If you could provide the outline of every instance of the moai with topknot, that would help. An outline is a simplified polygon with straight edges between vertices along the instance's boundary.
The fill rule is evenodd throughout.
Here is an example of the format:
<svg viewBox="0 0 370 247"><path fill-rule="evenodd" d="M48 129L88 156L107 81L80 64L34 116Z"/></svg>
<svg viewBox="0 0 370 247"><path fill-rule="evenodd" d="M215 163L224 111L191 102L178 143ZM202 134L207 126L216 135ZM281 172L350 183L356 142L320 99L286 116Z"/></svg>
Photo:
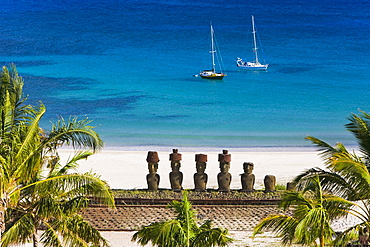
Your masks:
<svg viewBox="0 0 370 247"><path fill-rule="evenodd" d="M196 171L197 171L194 175L194 179L195 191L206 191L206 187L208 180L208 176L205 172L207 159L207 155L205 154L197 154L195 155L196 167Z"/></svg>
<svg viewBox="0 0 370 247"><path fill-rule="evenodd" d="M148 188L149 191L157 191L159 186L160 178L161 177L157 174L159 158L158 153L154 151L149 151L147 157L146 161L148 162L148 167L149 173L146 177Z"/></svg>
<svg viewBox="0 0 370 247"><path fill-rule="evenodd" d="M223 153L218 156L219 165L220 169L220 174L219 172L217 176L218 184L219 188L218 189L219 192L229 192L230 190L230 186L232 178L232 176L229 172L231 159L231 154L228 154L228 150L223 150Z"/></svg>
<svg viewBox="0 0 370 247"><path fill-rule="evenodd" d="M171 187L172 190L177 191L177 192L182 190L183 175L180 171L182 156L179 152L178 154L178 149L173 149L173 153L170 154L169 159L171 162L171 167L172 171L169 174L170 181Z"/></svg>

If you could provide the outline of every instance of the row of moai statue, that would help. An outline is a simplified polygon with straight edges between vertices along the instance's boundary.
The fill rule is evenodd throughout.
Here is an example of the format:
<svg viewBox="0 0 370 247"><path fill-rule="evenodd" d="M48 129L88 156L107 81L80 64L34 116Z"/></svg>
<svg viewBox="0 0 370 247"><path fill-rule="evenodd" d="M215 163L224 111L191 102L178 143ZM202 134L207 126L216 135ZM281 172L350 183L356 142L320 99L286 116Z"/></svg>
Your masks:
<svg viewBox="0 0 370 247"><path fill-rule="evenodd" d="M218 159L220 168L220 173L217 174L218 188L218 192L229 192L232 179L232 175L229 173L231 158L231 154L228 154L228 150L223 150L223 152L218 155ZM181 171L180 171L182 156L178 151L178 149L173 149L173 153L169 154L169 159L171 162L171 168L172 170L169 174L171 189L175 191L180 191L184 188L182 187L183 175ZM205 173L207 161L207 154L195 154L196 172L194 175L194 191L206 191L207 187L208 175ZM158 190L160 177L157 173L159 158L158 153L154 151L149 151L147 157L148 167L149 173L146 178L147 180L148 190L153 191ZM254 191L255 175L253 174L254 164L250 162L244 162L243 167L244 173L241 174L241 185L242 187L241 191L246 192L250 192ZM276 179L275 175L266 175L264 179L265 192L271 192L275 191Z"/></svg>

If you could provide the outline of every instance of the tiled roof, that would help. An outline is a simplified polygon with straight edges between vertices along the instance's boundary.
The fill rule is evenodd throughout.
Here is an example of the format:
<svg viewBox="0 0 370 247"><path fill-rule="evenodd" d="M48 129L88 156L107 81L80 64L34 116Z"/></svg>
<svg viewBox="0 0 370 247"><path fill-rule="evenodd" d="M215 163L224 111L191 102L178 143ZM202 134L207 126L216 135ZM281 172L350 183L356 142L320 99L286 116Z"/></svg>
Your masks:
<svg viewBox="0 0 370 247"><path fill-rule="evenodd" d="M114 209L104 207L92 206L83 211L82 214L86 220L90 221L95 228L102 231L124 231L137 230L146 225L156 222L174 218L173 209L166 208L166 205L119 205ZM275 214L280 213L276 205L203 205L193 205L193 209L196 210L198 219L200 223L205 220L213 220L213 227L221 227L229 230L244 231L250 231L262 219L271 214Z"/></svg>

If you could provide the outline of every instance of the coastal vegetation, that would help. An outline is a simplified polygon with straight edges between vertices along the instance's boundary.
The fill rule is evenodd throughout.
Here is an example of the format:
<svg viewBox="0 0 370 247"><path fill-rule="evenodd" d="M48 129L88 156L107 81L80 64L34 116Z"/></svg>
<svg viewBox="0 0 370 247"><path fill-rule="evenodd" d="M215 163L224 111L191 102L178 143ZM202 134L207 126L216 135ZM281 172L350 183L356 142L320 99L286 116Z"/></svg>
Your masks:
<svg viewBox="0 0 370 247"><path fill-rule="evenodd" d="M309 178L303 191L287 191L280 203L279 206L286 210L290 209L293 205L293 211L292 215L286 214L271 215L264 219L255 227L253 235L254 236L262 231L272 229L280 237L284 245L299 244L306 246L323 246L327 245L332 246L332 237L336 233L330 226L330 220L345 216L348 209L352 204L349 202L331 194L325 193L322 189L321 183L318 176Z"/></svg>
<svg viewBox="0 0 370 247"><path fill-rule="evenodd" d="M78 174L74 171L78 166L78 161L88 157L100 149L104 145L99 136L90 125L91 121L86 119L79 120L75 117L71 117L67 120L60 118L56 123L52 124L50 132L40 128L40 122L47 108L41 103L36 106L25 104L26 98L23 94L23 82L14 65L9 68L3 67L0 76L0 193L0 221L1 243L2 247L30 242L37 247L39 242L46 246L108 246L107 242L96 229L95 229L79 215L80 210L88 206L90 196L101 203L110 206L114 207L114 200L108 185L95 174L91 173ZM75 149L74 155L63 165L59 158L58 149L64 145L69 145ZM39 229L43 230L39 239Z"/></svg>
<svg viewBox="0 0 370 247"><path fill-rule="evenodd" d="M147 226L145 226L133 235L132 240L137 242L143 246L149 243L159 247L201 247L226 246L234 241L228 235L228 230L220 228L212 228L211 220L206 220L202 225L198 226L196 219L196 214L192 207L192 205L188 199L187 191L183 191L183 198L181 202L175 200L168 204L168 207L173 209L176 215L175 219L153 223Z"/></svg>
<svg viewBox="0 0 370 247"><path fill-rule="evenodd" d="M368 244L369 238L368 234L370 226L370 150L370 114L360 110L361 114L353 114L348 118L349 123L345 125L346 129L352 133L356 139L360 150L351 152L340 142L333 146L317 138L310 136L305 138L317 146L325 162L326 169L315 167L303 172L295 178L294 182L297 190L293 196L292 192L287 192L283 197L281 206L287 208L294 205L295 211L293 216L294 224L289 221L273 221L273 215L265 219L255 228L255 235L262 229L275 231L277 237L281 237L284 243L304 243L309 246L317 244L317 240L323 247L325 243L329 246L344 246L353 241L359 241L359 244ZM341 215L350 215L357 217L360 223L348 227L345 231L335 234L327 234L332 232L330 225L331 222ZM313 183L322 192L320 197L315 196L308 199L305 196L306 192L312 190ZM316 211L320 214L310 214ZM333 204L332 200L338 202ZM287 215L281 217L289 217ZM313 225L314 221L318 221Z"/></svg>

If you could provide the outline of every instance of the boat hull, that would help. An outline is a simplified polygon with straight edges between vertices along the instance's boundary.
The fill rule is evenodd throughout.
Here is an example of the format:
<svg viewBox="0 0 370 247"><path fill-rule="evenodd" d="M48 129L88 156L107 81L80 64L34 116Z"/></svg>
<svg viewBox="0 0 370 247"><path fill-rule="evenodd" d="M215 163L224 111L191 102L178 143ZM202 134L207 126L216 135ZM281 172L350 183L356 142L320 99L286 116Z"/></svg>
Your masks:
<svg viewBox="0 0 370 247"><path fill-rule="evenodd" d="M221 80L224 78L224 75L220 76L203 76L201 75L202 78L205 79Z"/></svg>
<svg viewBox="0 0 370 247"><path fill-rule="evenodd" d="M237 67L240 68L248 70L258 71L262 71L267 70L268 66L269 65L254 66L242 65L238 65L237 63Z"/></svg>
<svg viewBox="0 0 370 247"><path fill-rule="evenodd" d="M268 66L268 64L261 64L258 62L245 62L240 58L238 58L236 62L237 67L249 70L260 71L267 70Z"/></svg>
<svg viewBox="0 0 370 247"><path fill-rule="evenodd" d="M204 71L199 74L202 78L207 79L221 80L227 75L223 73L218 73L211 71Z"/></svg>

